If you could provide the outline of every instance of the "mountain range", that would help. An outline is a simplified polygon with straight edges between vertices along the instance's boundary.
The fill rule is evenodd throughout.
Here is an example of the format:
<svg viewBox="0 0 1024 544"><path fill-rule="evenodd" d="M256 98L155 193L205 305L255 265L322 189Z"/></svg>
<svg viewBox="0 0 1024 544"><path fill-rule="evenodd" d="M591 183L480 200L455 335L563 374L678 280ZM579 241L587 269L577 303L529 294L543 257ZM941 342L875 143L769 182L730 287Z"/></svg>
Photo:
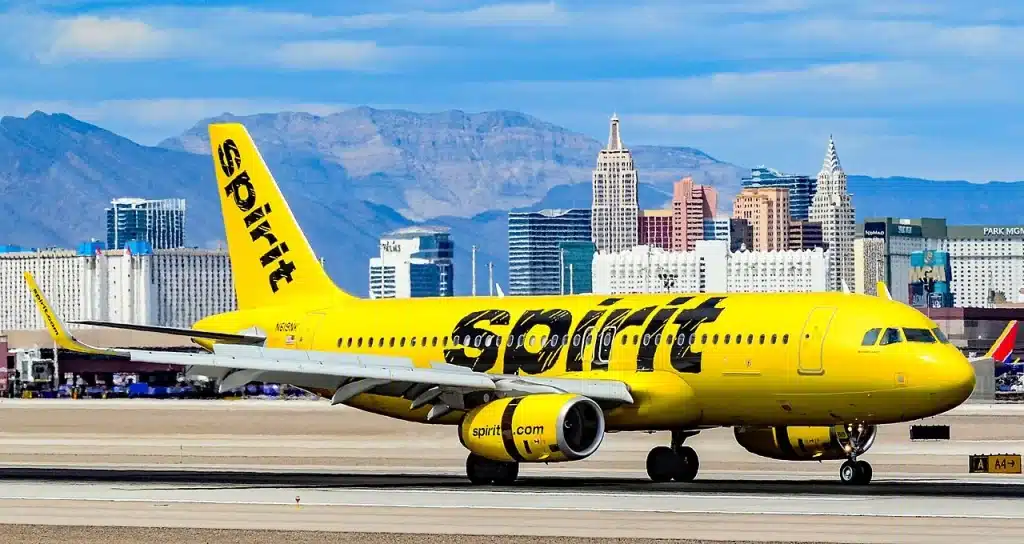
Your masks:
<svg viewBox="0 0 1024 544"><path fill-rule="evenodd" d="M247 125L317 253L326 260L328 271L342 288L363 296L367 291L367 260L377 253L377 237L390 230L415 224L449 225L456 244L456 292L470 292L469 246L478 245L478 290L486 294L486 263L494 262L495 280L507 286L507 210L590 206L590 174L602 142L519 112L497 111L472 114L457 111L427 114L360 107L324 117L294 111L240 117L227 114L199 121L191 130L148 147L64 114L34 113L25 118L0 118L0 242L28 246L70 246L89 237L104 238L104 209L114 197L185 198L188 204L187 233L189 245L213 247L224 237L216 195L206 127L210 122L237 121ZM850 176L849 183L858 219L875 216L947 217L951 224L1016 223L1024 184L1013 182L980 184L956 181ZM660 208L670 199L672 182L687 175L718 188L726 204L739 191L739 180L748 170L687 147L637 146L632 149L641 180L641 207Z"/></svg>

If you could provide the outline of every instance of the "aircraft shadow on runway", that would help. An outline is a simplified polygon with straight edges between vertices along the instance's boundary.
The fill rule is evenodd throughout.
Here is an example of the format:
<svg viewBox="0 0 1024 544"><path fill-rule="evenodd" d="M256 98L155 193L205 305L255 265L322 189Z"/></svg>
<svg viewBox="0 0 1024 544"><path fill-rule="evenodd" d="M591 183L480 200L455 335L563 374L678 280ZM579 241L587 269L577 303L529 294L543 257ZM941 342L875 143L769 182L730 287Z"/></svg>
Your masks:
<svg viewBox="0 0 1024 544"><path fill-rule="evenodd" d="M297 472L257 472L206 470L151 470L124 468L0 467L0 481L53 481L87 483L173 484L175 489L186 487L207 488L211 486L238 488L320 488L455 489L506 490L510 488L492 486L480 487L472 486L464 477L447 475L333 473ZM877 480L866 486L852 486L825 479L787 480L757 480L701 479L693 482L657 484L641 479L568 477L522 477L511 488L534 492L563 492L567 490L590 492L637 492L720 493L815 495L1002 497L1024 498L1024 486L1015 482L999 483L960 482L944 480Z"/></svg>

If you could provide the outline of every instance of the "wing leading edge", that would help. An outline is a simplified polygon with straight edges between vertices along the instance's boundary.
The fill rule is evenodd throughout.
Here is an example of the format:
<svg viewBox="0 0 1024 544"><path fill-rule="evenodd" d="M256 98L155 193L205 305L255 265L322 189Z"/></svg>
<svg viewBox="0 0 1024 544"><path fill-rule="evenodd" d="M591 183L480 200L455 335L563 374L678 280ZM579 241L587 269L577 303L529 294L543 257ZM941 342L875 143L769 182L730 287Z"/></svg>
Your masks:
<svg viewBox="0 0 1024 544"><path fill-rule="evenodd" d="M108 355L143 362L178 364L188 367L188 374L208 376L219 380L220 391L230 390L254 381L285 383L301 388L334 390L333 404L343 403L361 393L365 393L380 385L397 382L421 386L422 391L411 402L411 408L446 401L444 410L430 411L438 417L453 408L458 409L463 394L479 391L494 391L502 395L513 396L546 393L575 393L612 404L632 404L634 400L627 385L623 381L584 379L533 377L475 372L470 369L441 362L431 363L430 367L417 366L407 357L271 348L240 343L214 343L212 353L199 353L99 348L81 343L69 332L44 296L30 273L26 273L25 278L51 336L60 347L73 351ZM179 335L183 329L172 329ZM145 327L151 330L163 327Z"/></svg>

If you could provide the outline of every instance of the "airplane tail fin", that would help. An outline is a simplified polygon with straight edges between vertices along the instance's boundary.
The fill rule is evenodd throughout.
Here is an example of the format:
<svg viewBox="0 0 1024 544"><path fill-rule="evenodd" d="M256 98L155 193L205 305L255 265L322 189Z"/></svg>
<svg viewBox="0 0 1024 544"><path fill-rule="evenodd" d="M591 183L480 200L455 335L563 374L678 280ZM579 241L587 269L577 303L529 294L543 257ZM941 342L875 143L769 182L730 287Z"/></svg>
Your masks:
<svg viewBox="0 0 1024 544"><path fill-rule="evenodd" d="M72 333L68 330L60 316L53 310L52 306L39 287L31 272L24 272L24 277L40 315L54 343L60 347L68 350L82 353L122 356L126 354L121 351L94 347L84 344L76 339Z"/></svg>
<svg viewBox="0 0 1024 544"><path fill-rule="evenodd" d="M333 283L319 262L246 128L240 123L209 124L210 142L218 186L236 295L239 309L246 309L284 304L300 299L323 299L339 295L348 296Z"/></svg>
<svg viewBox="0 0 1024 544"><path fill-rule="evenodd" d="M1005 364L1009 362L1015 346L1018 329L1018 322L1015 320L1011 320L1001 334L984 356L983 359L992 359L998 364Z"/></svg>

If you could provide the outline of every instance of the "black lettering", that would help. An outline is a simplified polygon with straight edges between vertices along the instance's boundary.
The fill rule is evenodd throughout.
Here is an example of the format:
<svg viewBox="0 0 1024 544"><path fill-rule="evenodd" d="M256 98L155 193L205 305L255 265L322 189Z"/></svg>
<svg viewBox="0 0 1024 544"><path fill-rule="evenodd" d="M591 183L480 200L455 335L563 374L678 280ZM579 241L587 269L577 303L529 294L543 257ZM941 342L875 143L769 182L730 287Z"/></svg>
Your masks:
<svg viewBox="0 0 1024 544"><path fill-rule="evenodd" d="M612 344L618 327L627 316L631 309L615 309L609 314L600 330L597 339L598 343L594 350L594 357L591 366L592 370L608 370L608 363Z"/></svg>
<svg viewBox="0 0 1024 544"><path fill-rule="evenodd" d="M256 194L247 172L242 171L224 187L226 195L234 198L235 205L243 212L248 212L254 207L256 200Z"/></svg>
<svg viewBox="0 0 1024 544"><path fill-rule="evenodd" d="M726 297L710 297L695 308L680 311L673 323L680 325L676 339L673 343L670 358L672 367L679 372L686 373L700 373L702 368L702 354L693 351L691 343L698 327L702 324L715 322L723 310L717 306Z"/></svg>
<svg viewBox="0 0 1024 544"><path fill-rule="evenodd" d="M623 299L619 298L608 298L599 303L600 306L611 306L618 302L619 301Z"/></svg>
<svg viewBox="0 0 1024 544"><path fill-rule="evenodd" d="M670 301L667 307L658 311L644 330L643 341L639 349L637 361L637 371L653 371L656 354L665 325L671 317L678 310L674 306L682 305L692 299L692 297L680 297Z"/></svg>
<svg viewBox="0 0 1024 544"><path fill-rule="evenodd" d="M278 260L278 268L271 272L268 278L272 292L276 293L279 289L278 283L282 280L286 280L287 284L293 282L292 274L295 272L296 268L292 262L283 260Z"/></svg>
<svg viewBox="0 0 1024 544"><path fill-rule="evenodd" d="M237 146L232 139L227 139L218 147L218 155L221 168L226 177L232 177L237 169L241 167L241 157Z"/></svg>
<svg viewBox="0 0 1024 544"><path fill-rule="evenodd" d="M257 240L261 237L266 238L270 246L275 245L278 241L275 235L271 232L272 228L269 221L264 221L256 226L249 234L253 242Z"/></svg>
<svg viewBox="0 0 1024 544"><path fill-rule="evenodd" d="M567 310L556 309L552 310L527 310L512 328L510 335L515 340L514 344L505 349L504 372L511 375L520 372L530 374L538 374L553 368L563 347L565 338L571 326L572 316ZM549 330L546 342L540 346L537 353L530 353L527 337L528 333L536 326L546 326ZM523 342L518 340L523 336Z"/></svg>
<svg viewBox="0 0 1024 544"><path fill-rule="evenodd" d="M281 244L272 248L261 257L261 262L262 266L266 267L289 251L287 243L282 242Z"/></svg>
<svg viewBox="0 0 1024 544"><path fill-rule="evenodd" d="M263 206L254 210L245 217L245 224L247 228L248 228L267 215L271 212L270 204L264 204Z"/></svg>
<svg viewBox="0 0 1024 544"><path fill-rule="evenodd" d="M583 357L586 345L586 341L599 320L604 314L606 310L597 310L587 312L577 325L570 340L570 344L567 357L566 368L567 372L579 372L583 370Z"/></svg>
<svg viewBox="0 0 1024 544"><path fill-rule="evenodd" d="M461 319L453 329L452 334L455 345L462 344L463 347L455 347L444 350L445 361L450 364L466 367L478 372L485 372L491 370L497 360L501 341L499 335L477 326L483 323L489 323L493 325L509 325L510 315L507 311L493 309L474 312ZM466 349L477 349L480 353L476 356L471 356L466 353ZM465 342L466 336L470 338L470 345ZM479 337L479 346L477 342L476 337Z"/></svg>

